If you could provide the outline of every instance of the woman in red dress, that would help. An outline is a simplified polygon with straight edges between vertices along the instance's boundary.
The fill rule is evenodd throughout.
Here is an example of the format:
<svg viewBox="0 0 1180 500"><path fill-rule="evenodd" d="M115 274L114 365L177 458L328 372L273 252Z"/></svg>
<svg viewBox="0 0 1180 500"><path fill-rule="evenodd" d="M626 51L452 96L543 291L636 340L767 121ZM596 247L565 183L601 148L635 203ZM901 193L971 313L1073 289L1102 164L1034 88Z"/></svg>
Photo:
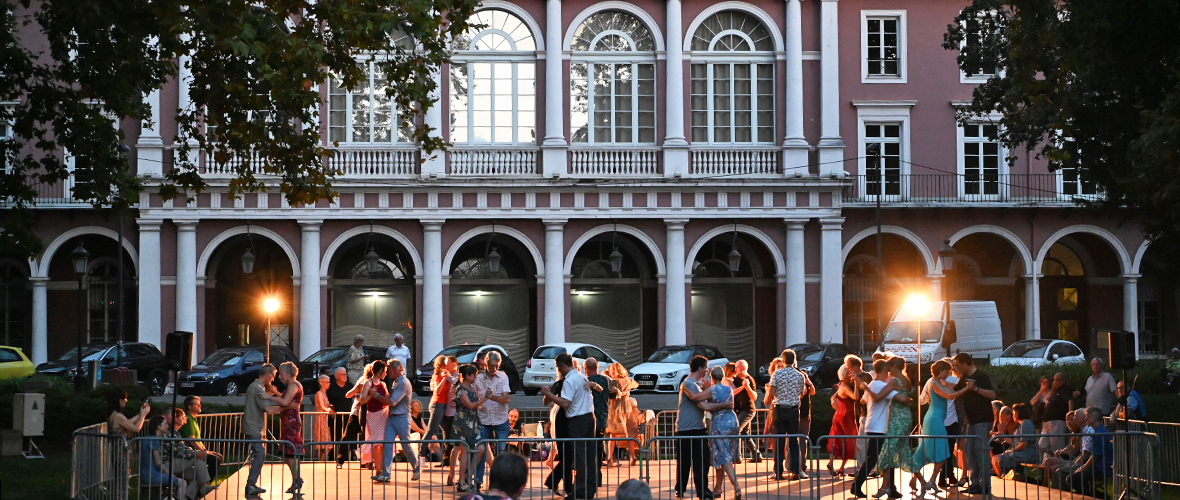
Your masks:
<svg viewBox="0 0 1180 500"><path fill-rule="evenodd" d="M301 406L304 395L302 385L297 381L298 369L292 362L288 361L281 364L278 371L281 379L286 385L286 390L282 396L270 396L271 400L282 409L279 415L280 421L280 440L290 442L292 446L283 446L283 453L285 461L292 473L293 483L286 493L298 493L303 483L296 460L297 457L303 454L302 420L300 414Z"/></svg>
<svg viewBox="0 0 1180 500"><path fill-rule="evenodd" d="M851 377L847 377L837 384L837 390L832 399L835 412L829 435L836 436L853 436L858 434L855 406L856 400L856 387ZM828 439L829 460L827 464L827 468L832 477L841 477L845 475L845 468L849 459L855 457L856 451L856 439ZM833 463L836 458L840 458L842 462L838 474L833 468Z"/></svg>

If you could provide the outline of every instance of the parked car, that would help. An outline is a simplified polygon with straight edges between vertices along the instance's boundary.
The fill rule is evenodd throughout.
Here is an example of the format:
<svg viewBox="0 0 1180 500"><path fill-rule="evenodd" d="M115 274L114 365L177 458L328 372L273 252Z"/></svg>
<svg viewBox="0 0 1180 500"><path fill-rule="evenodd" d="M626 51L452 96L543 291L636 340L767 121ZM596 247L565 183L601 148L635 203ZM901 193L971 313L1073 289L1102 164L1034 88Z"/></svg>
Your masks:
<svg viewBox="0 0 1180 500"><path fill-rule="evenodd" d="M1086 359L1078 345L1068 341L1049 339L1020 340L1012 344L999 356L991 360L991 366L1020 366L1037 367L1055 364L1076 364L1085 363Z"/></svg>
<svg viewBox="0 0 1180 500"><path fill-rule="evenodd" d="M330 375L336 368L346 366L347 356L350 346L336 346L323 349L313 354L301 362L296 363L299 370L299 378L306 394L312 394L318 390L318 375L326 369ZM379 360L385 361L387 348L375 346L363 345L362 349L370 356L368 362Z"/></svg>
<svg viewBox="0 0 1180 500"><path fill-rule="evenodd" d="M496 350L500 355L502 360L500 368L508 377L512 393L520 391L522 386L520 374L515 364L507 355L505 350L498 345L478 344L460 344L445 348L418 369L416 373L417 383L416 393L421 396L428 396L432 394L430 384L434 371L434 360L440 356L456 356L460 365L473 362L479 353Z"/></svg>
<svg viewBox="0 0 1180 500"><path fill-rule="evenodd" d="M828 389L838 381L837 371L842 364L845 356L854 352L845 345L837 343L823 343L815 344L803 343L789 346L796 354L798 368L808 375L817 390ZM759 367L755 379L760 388L770 381L769 363Z"/></svg>
<svg viewBox="0 0 1180 500"><path fill-rule="evenodd" d="M28 357L24 354L22 349L8 346L0 346L0 379L23 378L32 375L35 371L35 367Z"/></svg>
<svg viewBox="0 0 1180 500"><path fill-rule="evenodd" d="M591 358L596 359L599 363L599 373L604 372L615 361L601 349L590 344L574 343L556 343L541 346L535 351L527 363L523 379L523 390L526 395L536 395L542 387L551 385L556 381L557 373L555 358L562 354L568 353L576 360L583 362Z"/></svg>
<svg viewBox="0 0 1180 500"><path fill-rule="evenodd" d="M87 376L87 362L100 359L102 369L111 369L119 367L135 370L138 383L145 386L152 395L162 395L168 382L169 363L163 353L155 346L151 344L135 342L124 342L121 350L113 343L98 343L86 345L82 349L82 376ZM36 373L73 378L77 373L78 348L73 348L56 360L37 365Z"/></svg>
<svg viewBox="0 0 1180 500"><path fill-rule="evenodd" d="M729 362L716 347L705 345L674 345L662 347L654 352L645 362L631 368L630 373L638 384L637 392L678 392L680 384L689 373L689 362L694 356L699 355L706 357L709 361L709 366L723 366Z"/></svg>
<svg viewBox="0 0 1180 500"><path fill-rule="evenodd" d="M257 379L259 370L266 361L266 346L237 346L217 350L179 377L178 395L219 395L234 396L244 392L251 382ZM289 347L281 345L271 345L270 350L270 363L275 366L287 361L299 361Z"/></svg>

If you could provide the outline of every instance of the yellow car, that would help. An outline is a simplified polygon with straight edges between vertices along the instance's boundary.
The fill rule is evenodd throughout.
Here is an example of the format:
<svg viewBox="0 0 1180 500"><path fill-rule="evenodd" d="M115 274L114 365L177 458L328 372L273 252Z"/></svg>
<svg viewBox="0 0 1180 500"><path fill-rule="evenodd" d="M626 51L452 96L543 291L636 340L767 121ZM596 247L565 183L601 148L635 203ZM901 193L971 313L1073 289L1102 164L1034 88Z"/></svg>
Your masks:
<svg viewBox="0 0 1180 500"><path fill-rule="evenodd" d="M5 346L0 346L0 379L22 378L32 375L35 371L34 365L26 356L20 348Z"/></svg>

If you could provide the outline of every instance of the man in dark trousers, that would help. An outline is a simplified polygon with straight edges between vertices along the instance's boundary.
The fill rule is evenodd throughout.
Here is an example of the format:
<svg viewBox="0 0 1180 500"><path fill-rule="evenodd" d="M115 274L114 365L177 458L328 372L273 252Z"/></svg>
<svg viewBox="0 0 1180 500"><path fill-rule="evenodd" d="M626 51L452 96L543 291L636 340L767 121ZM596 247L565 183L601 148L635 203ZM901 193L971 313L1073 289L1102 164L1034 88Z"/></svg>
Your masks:
<svg viewBox="0 0 1180 500"><path fill-rule="evenodd" d="M990 491L990 476L987 458L982 455L988 447L989 434L994 422L991 403L996 397L993 384L987 374L977 370L970 353L959 353L953 359L954 369L962 375L955 387L956 391L966 388L970 389L957 399L962 403L969 424L967 435L978 437L966 439L964 445L970 480L969 487L964 491L968 494L984 494Z"/></svg>
<svg viewBox="0 0 1180 500"><path fill-rule="evenodd" d="M597 477L590 465L595 449L589 440L593 438L595 428L593 399L588 386L592 385L583 374L574 369L572 357L567 353L563 353L554 360L558 370L565 380L560 395L554 393L547 387L540 389L545 397L551 400L566 413L569 437L577 440L566 446L560 454L567 464L572 460L572 470L567 466L564 471L567 488L571 481L571 475L576 474L573 478L573 492L565 497L570 500L595 498L597 486Z"/></svg>
<svg viewBox="0 0 1180 500"><path fill-rule="evenodd" d="M676 439L676 450L678 469L677 481L675 487L676 497L683 497L688 481L688 475L692 473L697 498L711 500L715 498L714 493L707 489L707 475L711 465L711 449L706 439ZM708 359L698 355L690 359L690 373L680 385L679 404L676 423L676 436L704 436L708 433L705 423L705 411L690 397L702 391L701 382L706 376L708 371Z"/></svg>
<svg viewBox="0 0 1180 500"><path fill-rule="evenodd" d="M599 363L595 358L590 358L585 361L585 371L593 401L595 421L595 432L594 436L600 440L596 443L595 466L597 486L602 487L602 472L604 444L601 440L605 435L609 408L609 393L610 379L599 373Z"/></svg>
<svg viewBox="0 0 1180 500"><path fill-rule="evenodd" d="M786 348L780 356L786 366L773 374L765 396L765 404L772 408L773 428L775 434L790 435L799 433L800 403L808 384L806 377L799 371L793 368L796 360L795 351ZM776 480L788 479L793 480L809 478L802 470L802 458L800 454L800 444L797 438L786 439L778 438L775 443L774 458L774 472ZM789 451L788 458L790 477L783 477L783 450Z"/></svg>
<svg viewBox="0 0 1180 500"><path fill-rule="evenodd" d="M332 381L326 391L326 396L332 411L328 419L331 440L339 442L344 441L345 432L352 404L352 400L346 396L352 386L348 381L347 369L343 366L336 368ZM347 445L337 444L334 453L338 465L343 463L348 459L350 454Z"/></svg>

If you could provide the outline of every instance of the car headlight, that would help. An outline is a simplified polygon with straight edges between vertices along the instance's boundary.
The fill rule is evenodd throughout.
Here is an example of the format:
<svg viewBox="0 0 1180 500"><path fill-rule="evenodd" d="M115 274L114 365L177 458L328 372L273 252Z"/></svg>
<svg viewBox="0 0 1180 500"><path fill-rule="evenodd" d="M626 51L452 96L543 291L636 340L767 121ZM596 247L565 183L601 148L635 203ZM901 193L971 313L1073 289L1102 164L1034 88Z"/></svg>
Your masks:
<svg viewBox="0 0 1180 500"><path fill-rule="evenodd" d="M816 368L815 365L805 367L801 370L809 375L815 374L814 373Z"/></svg>
<svg viewBox="0 0 1180 500"><path fill-rule="evenodd" d="M421 376L422 375L422 371L420 369L415 371L417 376Z"/></svg>
<svg viewBox="0 0 1180 500"><path fill-rule="evenodd" d="M215 380L219 378L220 378L220 373L214 373L212 374L207 376L207 380Z"/></svg>
<svg viewBox="0 0 1180 500"><path fill-rule="evenodd" d="M77 370L72 368L65 371L65 375L71 377L75 376L77 374Z"/></svg>
<svg viewBox="0 0 1180 500"><path fill-rule="evenodd" d="M680 372L678 371L675 371L666 373L660 375L661 378L673 378Z"/></svg>

